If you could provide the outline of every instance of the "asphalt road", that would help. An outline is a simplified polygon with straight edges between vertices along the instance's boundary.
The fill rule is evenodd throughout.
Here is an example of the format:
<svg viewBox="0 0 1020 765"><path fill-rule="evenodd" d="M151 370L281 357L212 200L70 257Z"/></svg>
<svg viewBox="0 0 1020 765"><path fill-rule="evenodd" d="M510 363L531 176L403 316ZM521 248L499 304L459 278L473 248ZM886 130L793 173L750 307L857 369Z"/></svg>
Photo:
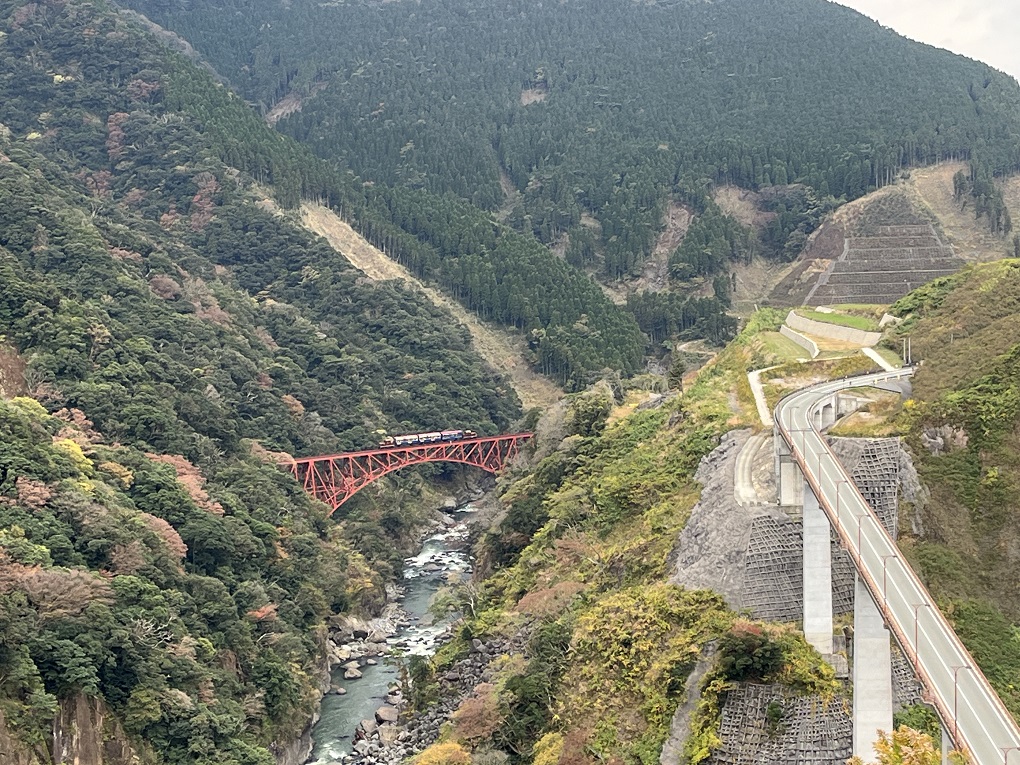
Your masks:
<svg viewBox="0 0 1020 765"><path fill-rule="evenodd" d="M1020 765L1020 730L898 549L813 425L812 413L817 405L834 391L908 377L913 371L905 369L821 384L790 395L776 408L776 421L827 514L884 615L888 626L920 675L957 747L966 749L975 765Z"/></svg>

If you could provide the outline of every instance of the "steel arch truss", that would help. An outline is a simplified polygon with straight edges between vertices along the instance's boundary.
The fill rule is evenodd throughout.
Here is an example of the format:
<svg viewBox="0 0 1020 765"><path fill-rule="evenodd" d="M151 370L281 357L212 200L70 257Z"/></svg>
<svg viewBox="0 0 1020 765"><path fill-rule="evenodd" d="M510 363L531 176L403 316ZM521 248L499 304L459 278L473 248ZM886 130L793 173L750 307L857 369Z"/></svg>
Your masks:
<svg viewBox="0 0 1020 765"><path fill-rule="evenodd" d="M492 473L498 473L518 454L521 444L532 437L533 433L518 433L491 437L479 437L449 442L377 449L333 455L297 459L287 465L306 492L330 506L332 514L357 492L388 473L414 465L431 462L454 462L475 466Z"/></svg>

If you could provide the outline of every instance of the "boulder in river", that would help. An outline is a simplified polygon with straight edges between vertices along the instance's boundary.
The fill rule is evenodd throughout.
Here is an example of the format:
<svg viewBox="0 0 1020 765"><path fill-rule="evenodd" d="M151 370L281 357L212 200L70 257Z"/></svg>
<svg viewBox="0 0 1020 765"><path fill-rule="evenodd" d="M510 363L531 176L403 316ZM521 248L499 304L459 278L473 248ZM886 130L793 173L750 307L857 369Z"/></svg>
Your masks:
<svg viewBox="0 0 1020 765"><path fill-rule="evenodd" d="M385 705L378 708L375 713L375 718L380 724L385 723L396 723L399 718L399 710L392 706Z"/></svg>
<svg viewBox="0 0 1020 765"><path fill-rule="evenodd" d="M370 658L365 661L365 665L371 666L376 666L378 662L374 659Z"/></svg>
<svg viewBox="0 0 1020 765"><path fill-rule="evenodd" d="M344 673L344 679L350 680L354 679L358 679L363 676L360 670L353 668L349 668Z"/></svg>
<svg viewBox="0 0 1020 765"><path fill-rule="evenodd" d="M359 734L365 738L370 738L378 729L379 725L375 719L366 718L361 721L358 726Z"/></svg>

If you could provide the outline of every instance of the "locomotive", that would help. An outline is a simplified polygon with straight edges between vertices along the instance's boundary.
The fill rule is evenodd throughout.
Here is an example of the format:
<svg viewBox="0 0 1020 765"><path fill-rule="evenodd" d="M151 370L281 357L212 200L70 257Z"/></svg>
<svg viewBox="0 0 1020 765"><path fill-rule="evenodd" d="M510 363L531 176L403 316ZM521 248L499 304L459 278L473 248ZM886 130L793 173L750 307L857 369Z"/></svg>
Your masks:
<svg viewBox="0 0 1020 765"><path fill-rule="evenodd" d="M454 441L477 437L477 432L470 430L445 430L441 431L384 437L379 442L380 448L400 447Z"/></svg>

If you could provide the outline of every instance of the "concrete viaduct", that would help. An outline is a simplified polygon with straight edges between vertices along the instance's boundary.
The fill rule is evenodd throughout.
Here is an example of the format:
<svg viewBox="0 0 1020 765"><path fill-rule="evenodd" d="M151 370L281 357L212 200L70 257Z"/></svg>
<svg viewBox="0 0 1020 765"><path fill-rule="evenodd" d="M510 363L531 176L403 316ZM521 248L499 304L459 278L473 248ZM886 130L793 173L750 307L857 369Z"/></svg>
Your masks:
<svg viewBox="0 0 1020 765"><path fill-rule="evenodd" d="M859 407L851 388L869 386L901 391L913 372L909 368L816 385L785 397L776 408L774 420L776 472L781 506L803 506L803 588L804 604L803 627L807 640L823 655L833 654L833 627L830 531L834 531L853 561L857 574L854 613L853 712L853 751L867 762L875 759L874 747L878 730L892 730L891 633L911 663L943 725L943 763L950 739L956 748L967 753L973 765L1020 765L1020 730L915 573L832 451L820 431L834 424L839 417Z"/></svg>

